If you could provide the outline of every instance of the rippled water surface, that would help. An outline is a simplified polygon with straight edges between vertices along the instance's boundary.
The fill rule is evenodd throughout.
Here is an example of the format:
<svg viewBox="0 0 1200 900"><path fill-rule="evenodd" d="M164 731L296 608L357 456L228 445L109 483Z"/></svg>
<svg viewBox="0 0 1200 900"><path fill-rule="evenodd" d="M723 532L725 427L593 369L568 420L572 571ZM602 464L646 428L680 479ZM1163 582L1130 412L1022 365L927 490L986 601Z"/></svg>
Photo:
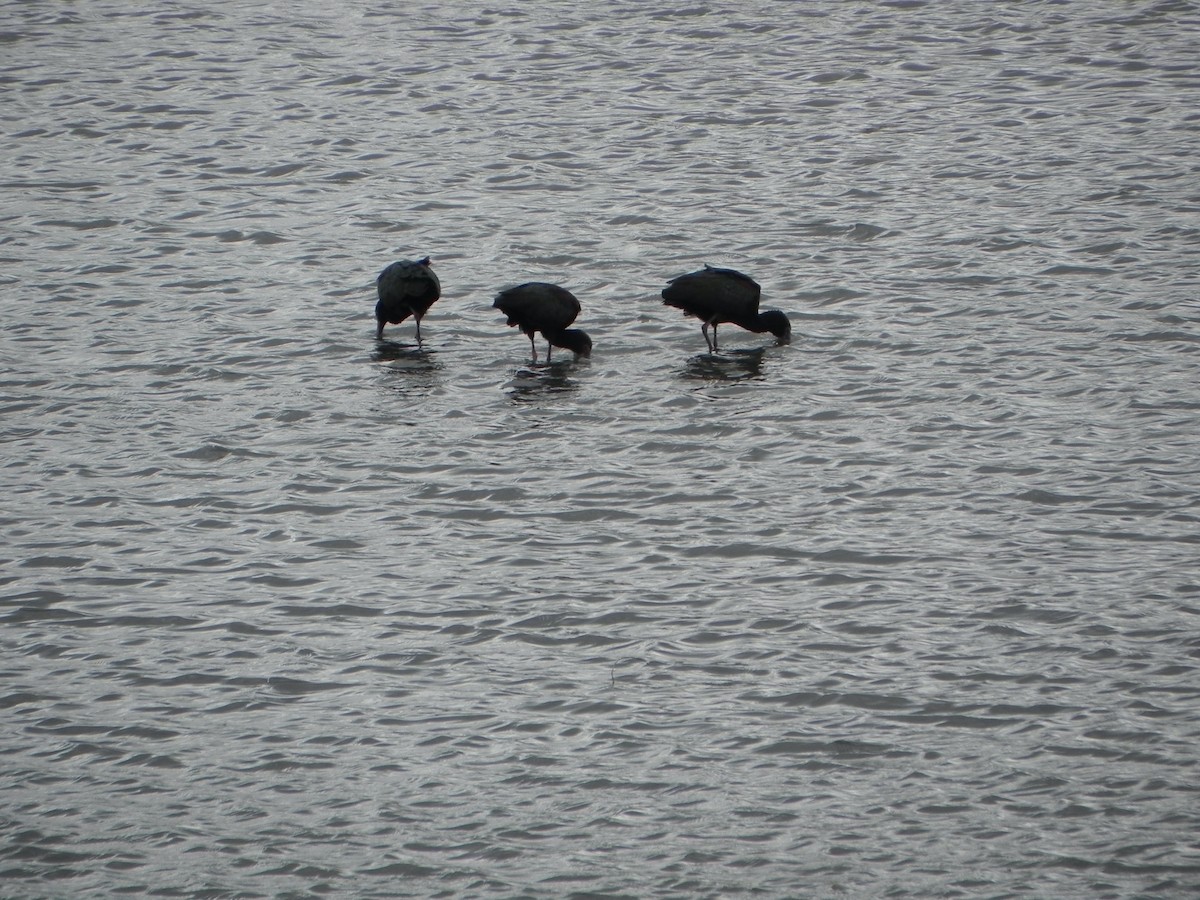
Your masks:
<svg viewBox="0 0 1200 900"><path fill-rule="evenodd" d="M0 876L10 897L1192 897L1200 888L1200 302L1200 9L1195 2L879 2L233 3L0 2L1 438ZM659 302L665 280L708 263L747 271L794 324L790 346L726 325L720 354L706 354L698 324ZM579 295L594 357L531 366L527 341L490 308L496 290L529 279L559 282ZM374 340L374 277L388 262L431 255L445 289L416 342L410 321Z"/></svg>

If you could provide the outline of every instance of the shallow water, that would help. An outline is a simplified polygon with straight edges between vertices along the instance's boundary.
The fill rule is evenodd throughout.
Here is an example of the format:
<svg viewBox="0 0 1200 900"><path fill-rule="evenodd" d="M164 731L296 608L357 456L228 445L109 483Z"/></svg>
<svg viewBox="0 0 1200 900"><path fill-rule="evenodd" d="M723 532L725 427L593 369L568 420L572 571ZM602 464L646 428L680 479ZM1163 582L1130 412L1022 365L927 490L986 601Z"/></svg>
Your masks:
<svg viewBox="0 0 1200 900"><path fill-rule="evenodd" d="M3 514L0 863L5 896L1176 897L1200 889L1198 457L1200 12L1195 2L556 4L132 4L0 3ZM697 324L658 302L664 281L708 262L750 272L794 322L790 346L725 326L721 354L707 355ZM579 295L594 357L531 367L528 342L489 307L497 289L530 279L560 282ZM416 348L410 322L373 341L374 277L389 261L431 255L445 289Z"/></svg>

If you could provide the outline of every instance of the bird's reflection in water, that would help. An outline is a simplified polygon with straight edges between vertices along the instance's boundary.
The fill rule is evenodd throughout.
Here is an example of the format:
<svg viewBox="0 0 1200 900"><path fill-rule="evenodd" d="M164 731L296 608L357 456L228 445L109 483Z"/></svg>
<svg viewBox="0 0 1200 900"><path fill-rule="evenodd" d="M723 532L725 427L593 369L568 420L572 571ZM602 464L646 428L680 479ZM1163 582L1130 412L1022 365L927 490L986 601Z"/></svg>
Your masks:
<svg viewBox="0 0 1200 900"><path fill-rule="evenodd" d="M759 348L700 354L688 359L683 374L687 378L711 381L736 381L763 378L763 364L767 350Z"/></svg>
<svg viewBox="0 0 1200 900"><path fill-rule="evenodd" d="M385 373L396 378L389 386L403 393L425 393L433 387L443 365L437 360L435 352L414 344L403 344L391 341L379 341L372 355L372 360L381 365Z"/></svg>
<svg viewBox="0 0 1200 900"><path fill-rule="evenodd" d="M512 400L520 402L531 402L576 391L579 384L568 376L575 368L574 361L562 361L546 365L524 366L515 371L512 378L505 387L506 392Z"/></svg>

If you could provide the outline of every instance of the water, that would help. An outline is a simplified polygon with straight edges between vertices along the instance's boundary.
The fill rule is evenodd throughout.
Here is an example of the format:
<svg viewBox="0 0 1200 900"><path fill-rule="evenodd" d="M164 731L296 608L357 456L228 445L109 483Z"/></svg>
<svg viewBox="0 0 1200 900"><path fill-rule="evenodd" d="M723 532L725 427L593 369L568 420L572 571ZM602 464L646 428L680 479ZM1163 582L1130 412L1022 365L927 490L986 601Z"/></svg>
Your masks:
<svg viewBox="0 0 1200 900"><path fill-rule="evenodd" d="M4 2L0 7L3 490L0 871L6 897L1178 897L1200 889L1198 459L1200 8L1190 2L534 4ZM697 324L658 302L665 280L709 262L750 272L794 324L790 347L726 326L720 355L708 356ZM529 279L560 282L579 295L594 357L532 368L528 343L489 306L496 290ZM431 255L445 288L415 347L411 321L373 341L373 278L389 261Z"/></svg>

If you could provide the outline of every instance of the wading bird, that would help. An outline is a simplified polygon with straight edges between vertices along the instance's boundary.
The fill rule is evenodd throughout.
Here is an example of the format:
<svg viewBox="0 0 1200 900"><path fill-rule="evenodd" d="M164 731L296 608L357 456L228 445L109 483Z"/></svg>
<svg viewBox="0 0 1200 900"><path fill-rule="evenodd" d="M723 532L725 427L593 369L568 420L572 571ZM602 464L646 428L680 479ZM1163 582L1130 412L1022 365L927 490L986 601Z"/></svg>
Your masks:
<svg viewBox="0 0 1200 900"><path fill-rule="evenodd" d="M537 364L536 333L540 331L548 343L546 363L550 362L552 349L554 345L569 350L580 356L590 356L593 342L583 330L567 329L581 311L580 303L572 293L557 285L538 282L529 282L503 291L496 296L493 307L506 315L508 326L516 326L530 338L533 362Z"/></svg>
<svg viewBox="0 0 1200 900"><path fill-rule="evenodd" d="M375 308L375 316L377 323L376 339L381 341L385 324L399 324L410 316L415 320L417 343L421 343L420 323L422 318L435 301L439 299L441 292L440 280L430 267L430 257L416 261L400 261L392 263L382 271L377 280L378 301Z"/></svg>
<svg viewBox="0 0 1200 900"><path fill-rule="evenodd" d="M717 325L724 323L731 323L755 333L771 332L782 344L790 341L791 323L783 312L774 310L759 313L760 286L748 276L732 269L716 268L706 265L704 269L680 276L670 281L662 293L664 305L678 308L702 321L702 332L711 353L717 350ZM712 325L712 339L707 333Z"/></svg>

